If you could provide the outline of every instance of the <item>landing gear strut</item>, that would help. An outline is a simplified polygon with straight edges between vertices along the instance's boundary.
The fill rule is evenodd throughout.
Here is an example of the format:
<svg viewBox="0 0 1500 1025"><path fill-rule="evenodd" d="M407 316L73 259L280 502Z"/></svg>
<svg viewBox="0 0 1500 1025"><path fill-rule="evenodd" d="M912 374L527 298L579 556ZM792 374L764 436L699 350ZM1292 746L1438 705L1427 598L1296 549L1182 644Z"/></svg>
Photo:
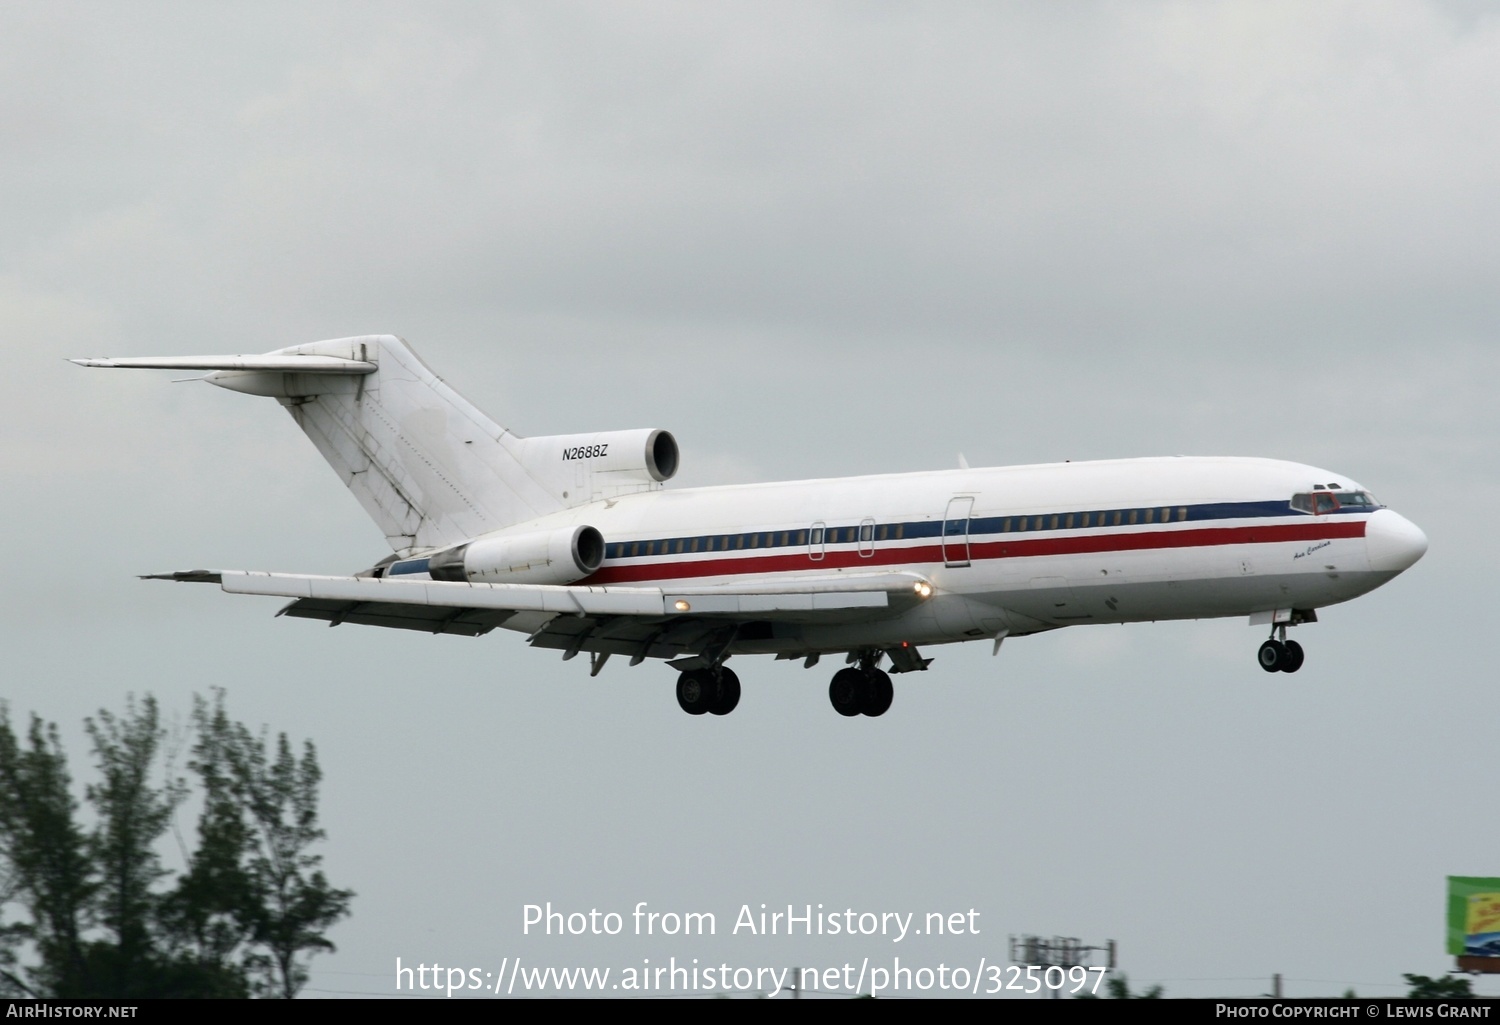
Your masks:
<svg viewBox="0 0 1500 1025"><path fill-rule="evenodd" d="M727 667L720 666L709 669L690 670L681 673L676 687L677 699L681 708L690 715L709 713L716 715L727 715L736 707L741 695L741 687L737 675Z"/></svg>
<svg viewBox="0 0 1500 1025"><path fill-rule="evenodd" d="M843 716L850 717L862 714L873 717L883 715L892 705L894 692L892 682L887 674L876 667L872 658L866 657L861 659L859 666L846 667L834 675L829 688L830 701L836 711Z"/></svg>
<svg viewBox="0 0 1500 1025"><path fill-rule="evenodd" d="M1298 642L1285 640L1286 625L1280 625L1273 628L1273 636L1260 646L1257 657L1261 668L1267 672L1279 672L1294 673L1302 667L1305 657L1304 650Z"/></svg>

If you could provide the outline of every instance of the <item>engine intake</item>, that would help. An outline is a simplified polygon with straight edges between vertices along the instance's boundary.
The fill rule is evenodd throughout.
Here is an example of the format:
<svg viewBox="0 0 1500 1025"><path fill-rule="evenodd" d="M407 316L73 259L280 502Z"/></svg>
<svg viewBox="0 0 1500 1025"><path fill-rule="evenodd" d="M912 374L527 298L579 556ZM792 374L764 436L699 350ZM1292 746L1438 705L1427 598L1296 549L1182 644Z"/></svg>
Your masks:
<svg viewBox="0 0 1500 1025"><path fill-rule="evenodd" d="M663 430L653 430L646 441L646 456L647 470L654 480L663 482L674 476L677 471L679 462L679 449L674 437L670 432Z"/></svg>

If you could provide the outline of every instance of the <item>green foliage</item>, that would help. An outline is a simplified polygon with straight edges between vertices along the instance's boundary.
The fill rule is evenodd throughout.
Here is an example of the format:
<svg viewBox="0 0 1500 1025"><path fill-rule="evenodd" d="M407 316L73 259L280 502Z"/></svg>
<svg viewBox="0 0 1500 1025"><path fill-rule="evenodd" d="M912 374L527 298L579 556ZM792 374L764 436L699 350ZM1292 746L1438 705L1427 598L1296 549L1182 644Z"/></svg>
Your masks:
<svg viewBox="0 0 1500 1025"><path fill-rule="evenodd" d="M317 789L322 778L311 743L296 758L285 735L278 736L272 755L268 738L230 720L219 692L212 703L195 701L191 770L202 800L197 847L171 885L156 850L191 788L180 778L153 779L168 736L154 700L128 701L123 716L104 711L85 721L99 778L84 790L97 822L89 833L75 822L78 809L56 727L33 717L23 742L0 704L0 908L22 910L19 921L0 920L0 996L97 997L294 997L307 980L306 959L333 947L323 932L348 914L352 892L330 887L311 848L325 837L317 822Z"/></svg>
<svg viewBox="0 0 1500 1025"><path fill-rule="evenodd" d="M1413 999L1474 999L1474 995L1470 979L1445 976L1436 978L1414 974L1403 974L1403 978L1410 988L1407 997Z"/></svg>
<svg viewBox="0 0 1500 1025"><path fill-rule="evenodd" d="M247 830L242 837L244 883L253 894L252 913L246 921L261 952L251 959L259 993L292 998L308 978L300 955L334 948L321 933L347 914L352 892L332 888L319 868L322 858L309 850L326 836L317 821L317 790L322 778L312 743L305 743L300 759L294 756L285 733L277 737L274 757L269 754L266 734L254 736L241 724L229 722L219 694L212 709L202 704L194 711L201 738L194 765L213 764L216 777L221 775L227 806L242 809ZM229 843L228 821L223 842Z"/></svg>
<svg viewBox="0 0 1500 1025"><path fill-rule="evenodd" d="M11 897L23 906L31 920L6 927L11 938L30 940L42 959L31 986L14 973L8 973L8 982L27 995L74 992L81 987L87 972L83 934L92 917L99 884L88 855L86 838L73 820L77 805L70 792L70 780L55 725L46 726L33 715L24 746L16 737L9 722L8 709L0 705L0 851ZM13 945L7 955L14 961Z"/></svg>
<svg viewBox="0 0 1500 1025"><path fill-rule="evenodd" d="M152 941L152 914L157 901L152 888L166 874L154 849L187 791L181 780L169 780L159 788L150 781L155 757L165 737L154 698L147 697L138 709L133 699L127 699L127 712L121 719L102 709L96 719L85 720L101 782L86 787L86 796L100 818L89 840L88 852L99 883L94 902L100 924L112 937L112 942L97 944L91 949L90 986L95 992L132 996L147 995L134 990L145 982L156 990L160 986L152 981L159 971Z"/></svg>
<svg viewBox="0 0 1500 1025"><path fill-rule="evenodd" d="M1105 981L1104 986L1105 991L1104 998L1119 999L1158 999L1162 998L1164 991L1162 986L1156 985L1142 992L1132 992L1129 987L1128 978L1124 973L1110 975ZM1100 995L1092 993L1080 993L1076 999L1101 999Z"/></svg>

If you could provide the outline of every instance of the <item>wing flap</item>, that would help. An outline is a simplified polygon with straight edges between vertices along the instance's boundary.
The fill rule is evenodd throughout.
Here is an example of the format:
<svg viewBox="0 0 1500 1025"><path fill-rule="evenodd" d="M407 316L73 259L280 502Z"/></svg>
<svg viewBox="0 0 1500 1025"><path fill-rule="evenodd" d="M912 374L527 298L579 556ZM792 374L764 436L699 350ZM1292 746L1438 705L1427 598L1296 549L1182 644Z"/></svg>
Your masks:
<svg viewBox="0 0 1500 1025"><path fill-rule="evenodd" d="M500 625L514 613L502 611L372 602L339 601L326 599L305 598L294 601L280 611L278 615L323 621L335 626L347 623L413 630L429 633L468 636L482 636Z"/></svg>

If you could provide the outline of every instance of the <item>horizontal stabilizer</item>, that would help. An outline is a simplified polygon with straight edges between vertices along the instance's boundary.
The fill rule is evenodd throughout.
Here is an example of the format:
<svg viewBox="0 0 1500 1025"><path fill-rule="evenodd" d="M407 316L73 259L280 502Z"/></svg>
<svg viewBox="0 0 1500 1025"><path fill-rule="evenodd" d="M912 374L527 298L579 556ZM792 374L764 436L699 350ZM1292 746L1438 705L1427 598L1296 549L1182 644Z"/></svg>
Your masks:
<svg viewBox="0 0 1500 1025"><path fill-rule="evenodd" d="M74 363L85 367L108 368L278 372L364 375L377 371L376 363L323 355L299 355L270 354L266 355L135 357L127 358L92 358L70 359Z"/></svg>

